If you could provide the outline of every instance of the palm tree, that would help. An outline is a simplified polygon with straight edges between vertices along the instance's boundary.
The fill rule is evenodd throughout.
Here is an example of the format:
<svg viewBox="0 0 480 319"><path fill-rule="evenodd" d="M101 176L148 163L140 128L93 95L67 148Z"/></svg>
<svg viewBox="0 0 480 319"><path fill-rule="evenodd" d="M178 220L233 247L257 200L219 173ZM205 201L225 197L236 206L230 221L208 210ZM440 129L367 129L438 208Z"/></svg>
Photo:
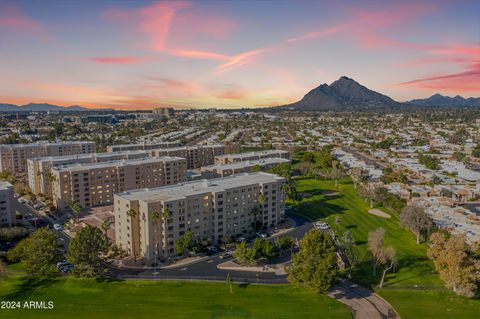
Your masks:
<svg viewBox="0 0 480 319"><path fill-rule="evenodd" d="M113 222L109 219L107 219L103 221L101 225L102 231L103 229L105 233L105 237L108 241L107 233L109 228L110 230L112 223Z"/></svg>
<svg viewBox="0 0 480 319"><path fill-rule="evenodd" d="M133 235L133 220L137 215L137 213L135 209L132 208L128 210L126 214L128 214L126 215L131 218L130 219L132 233ZM132 251L134 258L135 263L136 261L136 252L134 251L133 236L132 237Z"/></svg>
<svg viewBox="0 0 480 319"><path fill-rule="evenodd" d="M78 222L80 211L81 213L82 208L80 204L77 200L74 200L71 205L71 209L75 216L75 221Z"/></svg>
<svg viewBox="0 0 480 319"><path fill-rule="evenodd" d="M154 265L155 267L154 272L155 276L157 273L157 269L156 271L158 260L158 237L157 233L158 225L157 226L159 218L160 220L160 215L158 211L153 211L151 214L151 219L154 224L154 240L155 244L154 255Z"/></svg>
<svg viewBox="0 0 480 319"><path fill-rule="evenodd" d="M164 225L164 231L163 229L164 237L164 249L167 251L167 255L169 255L169 253L167 247L167 242L166 244L167 238L166 232L167 228L167 219L170 217L171 213L168 207L166 206L165 205L162 211L162 217Z"/></svg>

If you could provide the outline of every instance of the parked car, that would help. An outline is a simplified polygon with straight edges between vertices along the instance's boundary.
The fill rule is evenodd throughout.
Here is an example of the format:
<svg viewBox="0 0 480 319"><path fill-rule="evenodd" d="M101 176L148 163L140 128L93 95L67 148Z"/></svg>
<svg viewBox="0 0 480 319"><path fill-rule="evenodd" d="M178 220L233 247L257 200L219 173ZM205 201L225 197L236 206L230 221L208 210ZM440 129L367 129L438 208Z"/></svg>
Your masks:
<svg viewBox="0 0 480 319"><path fill-rule="evenodd" d="M317 221L313 223L314 228L322 230L326 230L330 229L330 227L328 223L321 221Z"/></svg>
<svg viewBox="0 0 480 319"><path fill-rule="evenodd" d="M218 247L214 246L208 246L206 250L206 254L209 256L217 254L220 251Z"/></svg>
<svg viewBox="0 0 480 319"><path fill-rule="evenodd" d="M261 231L259 232L257 232L256 235L257 237L264 238L268 238L270 236L267 232Z"/></svg>
<svg viewBox="0 0 480 319"><path fill-rule="evenodd" d="M54 224L53 227L55 230L61 230L64 228L59 224Z"/></svg>
<svg viewBox="0 0 480 319"><path fill-rule="evenodd" d="M233 251L231 250L229 250L224 252L218 257L221 259L225 259L233 256Z"/></svg>

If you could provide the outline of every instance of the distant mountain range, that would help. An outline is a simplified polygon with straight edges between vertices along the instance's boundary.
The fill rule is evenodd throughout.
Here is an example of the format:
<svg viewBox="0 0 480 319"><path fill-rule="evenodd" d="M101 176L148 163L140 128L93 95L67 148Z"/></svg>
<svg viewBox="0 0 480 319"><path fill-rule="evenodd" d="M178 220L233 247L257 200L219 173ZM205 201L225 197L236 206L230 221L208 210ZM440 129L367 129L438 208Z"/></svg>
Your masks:
<svg viewBox="0 0 480 319"><path fill-rule="evenodd" d="M0 103L0 112L33 112L31 111L42 112L53 111L68 112L103 111L113 111L113 109L95 109L87 108L80 106L76 105L64 107L50 104L42 103L40 104L32 103L24 105L4 104Z"/></svg>
<svg viewBox="0 0 480 319"><path fill-rule="evenodd" d="M300 101L293 103L276 107L276 109L283 109L307 111L326 111L343 112L366 111L392 111L429 108L430 109L434 107L450 108L455 107L480 107L480 98L470 98L466 99L459 96L452 98L436 94L429 98L425 99L418 99L402 103L398 102L387 96L367 88L349 77L343 76L331 84L322 84L316 88L307 93Z"/></svg>
<svg viewBox="0 0 480 319"><path fill-rule="evenodd" d="M422 106L433 106L454 107L458 106L465 107L480 107L480 98L464 98L458 95L454 97L444 96L440 94L435 94L430 97L423 99L415 99L408 102L413 105Z"/></svg>

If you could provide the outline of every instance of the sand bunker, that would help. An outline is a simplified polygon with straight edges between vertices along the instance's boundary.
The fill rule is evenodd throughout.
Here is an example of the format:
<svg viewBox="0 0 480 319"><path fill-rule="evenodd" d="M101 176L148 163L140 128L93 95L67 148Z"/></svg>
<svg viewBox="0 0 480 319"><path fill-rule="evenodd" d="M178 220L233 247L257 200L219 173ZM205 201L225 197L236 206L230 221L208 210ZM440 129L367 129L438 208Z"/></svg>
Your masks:
<svg viewBox="0 0 480 319"><path fill-rule="evenodd" d="M373 215L385 218L390 218L392 217L388 214L378 209L370 209L368 212Z"/></svg>

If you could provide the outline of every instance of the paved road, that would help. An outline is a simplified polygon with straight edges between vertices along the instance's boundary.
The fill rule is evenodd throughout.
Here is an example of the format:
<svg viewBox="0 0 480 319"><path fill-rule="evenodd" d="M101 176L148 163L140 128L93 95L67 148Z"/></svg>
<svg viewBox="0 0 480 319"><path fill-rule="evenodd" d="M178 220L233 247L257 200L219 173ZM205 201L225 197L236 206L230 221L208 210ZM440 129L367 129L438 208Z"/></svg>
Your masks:
<svg viewBox="0 0 480 319"><path fill-rule="evenodd" d="M377 295L366 288L352 282L345 280L335 286L328 295L333 298L343 303L352 309L355 319L400 319L400 316L397 314L392 306L382 298Z"/></svg>
<svg viewBox="0 0 480 319"><path fill-rule="evenodd" d="M51 229L53 229L53 224L57 222L53 220L47 216L41 214L36 210L32 207L27 204L23 204L18 202L16 204L16 210L25 217L31 215L29 216L34 216L44 221L48 224ZM69 240L70 242L70 237L62 230L54 230L57 234L57 235L64 246L65 249L68 248Z"/></svg>
<svg viewBox="0 0 480 319"><path fill-rule="evenodd" d="M173 267L166 269L159 269L157 275L153 275L153 269L119 269L115 268L111 270L112 275L119 278L159 279L193 279L216 280L225 280L229 273L231 278L236 281L248 282L279 283L287 283L286 275L277 275L272 272L258 272L227 270L222 270L217 268L218 264L234 259L230 258L219 259L219 256L212 256L187 265L180 265L177 267ZM288 216L295 221L296 227L290 231L279 236L287 235L300 240L306 232L312 228L312 224L304 217L292 214Z"/></svg>

